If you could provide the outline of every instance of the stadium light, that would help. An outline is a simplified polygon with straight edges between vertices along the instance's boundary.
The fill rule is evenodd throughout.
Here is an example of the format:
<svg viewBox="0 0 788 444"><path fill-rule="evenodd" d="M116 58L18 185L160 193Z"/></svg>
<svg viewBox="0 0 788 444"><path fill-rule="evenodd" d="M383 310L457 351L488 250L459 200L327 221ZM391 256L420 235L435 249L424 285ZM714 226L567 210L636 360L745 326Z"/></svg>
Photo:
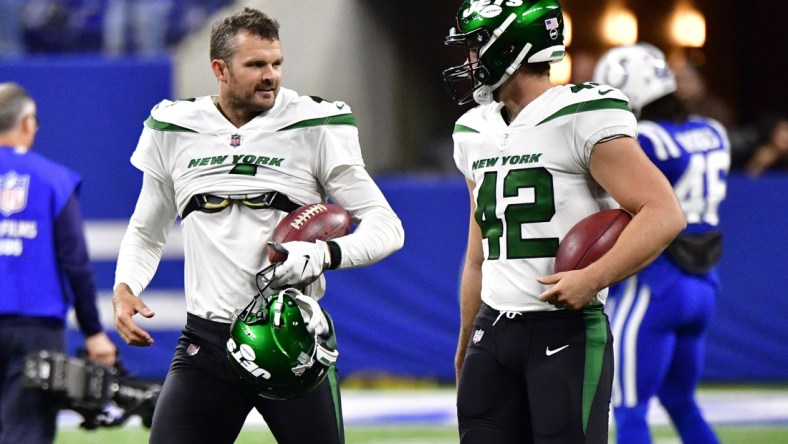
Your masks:
<svg viewBox="0 0 788 444"><path fill-rule="evenodd" d="M705 44L706 32L705 16L685 1L677 5L671 18L670 27L671 37L675 44L685 47L700 48Z"/></svg>
<svg viewBox="0 0 788 444"><path fill-rule="evenodd" d="M602 36L604 40L608 45L613 46L633 44L637 41L638 29L636 17L633 12L621 5L613 5L605 11L602 21Z"/></svg>
<svg viewBox="0 0 788 444"><path fill-rule="evenodd" d="M572 25L571 18L567 12L563 10L564 26L564 46L567 47L571 44L572 36Z"/></svg>

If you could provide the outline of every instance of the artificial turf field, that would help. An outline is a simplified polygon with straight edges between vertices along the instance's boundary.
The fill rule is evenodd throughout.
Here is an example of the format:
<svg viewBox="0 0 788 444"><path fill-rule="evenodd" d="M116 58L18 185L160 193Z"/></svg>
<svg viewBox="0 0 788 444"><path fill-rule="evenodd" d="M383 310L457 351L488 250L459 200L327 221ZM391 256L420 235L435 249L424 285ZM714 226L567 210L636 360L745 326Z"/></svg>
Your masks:
<svg viewBox="0 0 788 444"><path fill-rule="evenodd" d="M454 388L433 389L429 388L401 388L384 390L343 390L343 406L346 422L346 443L351 444L445 444L458 442L453 406ZM788 387L779 385L754 387L730 386L701 387L698 398L722 444L777 444L788 443ZM131 444L148 443L148 431L136 421L120 428L104 428L92 432L77 428L75 420L61 424L55 444ZM275 444L275 439L260 420L248 421L236 444ZM655 444L681 443L664 414L649 415ZM363 416L380 408L382 403L384 408L399 404L392 410L378 412L378 416ZM611 426L610 442L614 443L615 427Z"/></svg>
<svg viewBox="0 0 788 444"><path fill-rule="evenodd" d="M445 444L458 442L456 429L452 426L397 425L399 426L359 426L347 427L346 440L348 444L423 444ZM77 429L65 429L60 431L55 444L135 444L147 442L148 434L144 429L135 428L107 429L90 432ZM773 444L788 443L788 426L715 426L715 430L723 444ZM245 429L236 441L236 444L273 444L276 442L266 428ZM654 429L655 444L679 443L680 441L670 428L662 426ZM613 437L611 432L611 443Z"/></svg>

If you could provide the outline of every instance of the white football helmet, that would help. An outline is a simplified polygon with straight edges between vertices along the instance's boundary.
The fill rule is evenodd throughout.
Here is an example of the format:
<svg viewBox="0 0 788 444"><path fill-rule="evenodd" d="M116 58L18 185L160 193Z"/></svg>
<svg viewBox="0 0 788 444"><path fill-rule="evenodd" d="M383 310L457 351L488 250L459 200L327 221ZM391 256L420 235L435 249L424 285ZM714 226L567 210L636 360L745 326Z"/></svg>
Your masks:
<svg viewBox="0 0 788 444"><path fill-rule="evenodd" d="M676 82L674 74L668 67L664 53L654 46L646 43L617 47L610 50L602 56L595 67L593 82L609 85L618 89L629 97L631 109L637 114L646 105L676 90Z"/></svg>

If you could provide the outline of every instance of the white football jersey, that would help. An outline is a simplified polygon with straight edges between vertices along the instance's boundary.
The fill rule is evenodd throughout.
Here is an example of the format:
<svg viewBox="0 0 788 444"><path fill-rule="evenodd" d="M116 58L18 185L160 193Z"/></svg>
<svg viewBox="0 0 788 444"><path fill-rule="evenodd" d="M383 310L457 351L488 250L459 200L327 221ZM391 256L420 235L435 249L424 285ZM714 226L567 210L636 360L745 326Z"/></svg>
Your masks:
<svg viewBox="0 0 788 444"><path fill-rule="evenodd" d="M298 95L295 91L281 88L273 108L237 129L218 110L211 96L173 102L165 100L153 109L131 160L133 165L163 183L172 185L176 207L181 215L191 195L203 193L236 198L253 197L271 190L286 194L295 203L302 204L326 201L326 192L322 186L332 169L341 165L363 165L355 119L347 104ZM185 290L188 312L216 321L229 322L235 310L242 308L257 292L254 282L254 275L269 264L264 248L276 225L287 214L277 210L253 210L237 202L218 213L210 214L195 211L181 222L185 253ZM319 298L325 289L323 276L307 292Z"/></svg>
<svg viewBox="0 0 788 444"><path fill-rule="evenodd" d="M475 218L481 229L484 255L481 298L485 303L498 310L523 311L555 310L552 305L538 300L538 296L549 288L538 283L537 278L552 274L558 244L573 225L588 215L617 205L594 180L589 173L589 160L592 149L599 141L622 135L636 137L636 119L629 109L627 98L620 91L604 85L582 84L553 87L525 107L507 127L501 113L502 103L493 103L471 109L457 121L453 134L455 163L468 180L474 182L473 197L477 205ZM597 295L596 303L603 304L606 297L606 290Z"/></svg>

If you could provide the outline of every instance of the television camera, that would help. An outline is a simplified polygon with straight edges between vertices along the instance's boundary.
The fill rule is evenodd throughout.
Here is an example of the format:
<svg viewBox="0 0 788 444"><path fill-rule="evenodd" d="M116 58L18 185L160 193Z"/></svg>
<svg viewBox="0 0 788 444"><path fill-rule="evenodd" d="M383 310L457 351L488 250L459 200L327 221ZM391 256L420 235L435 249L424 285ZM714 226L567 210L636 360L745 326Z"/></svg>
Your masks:
<svg viewBox="0 0 788 444"><path fill-rule="evenodd" d="M139 381L136 376L128 373L118 358L114 366L109 366L85 360L86 352L80 351L77 357L58 352L42 350L30 354L25 358L22 385L29 389L42 390L52 394L55 400L61 404L61 408L74 411L82 416L83 420L80 426L89 430L101 427L121 426L133 415L141 416L143 426L150 427L155 405L161 390L161 384Z"/></svg>

